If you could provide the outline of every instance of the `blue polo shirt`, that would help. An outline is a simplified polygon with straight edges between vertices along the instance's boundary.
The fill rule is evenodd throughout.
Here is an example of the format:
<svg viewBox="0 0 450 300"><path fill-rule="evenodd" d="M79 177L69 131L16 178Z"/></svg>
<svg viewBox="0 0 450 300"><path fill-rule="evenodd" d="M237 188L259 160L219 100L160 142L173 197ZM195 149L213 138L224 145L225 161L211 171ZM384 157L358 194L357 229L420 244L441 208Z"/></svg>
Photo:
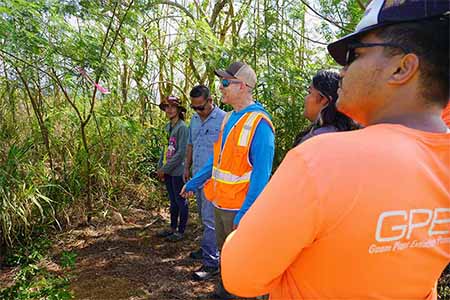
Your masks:
<svg viewBox="0 0 450 300"><path fill-rule="evenodd" d="M193 149L193 157L192 172L194 176L206 163L213 153L213 144L217 141L223 119L226 113L217 106L216 105L207 118L203 122L197 113L194 114L190 122L188 144L192 145Z"/></svg>

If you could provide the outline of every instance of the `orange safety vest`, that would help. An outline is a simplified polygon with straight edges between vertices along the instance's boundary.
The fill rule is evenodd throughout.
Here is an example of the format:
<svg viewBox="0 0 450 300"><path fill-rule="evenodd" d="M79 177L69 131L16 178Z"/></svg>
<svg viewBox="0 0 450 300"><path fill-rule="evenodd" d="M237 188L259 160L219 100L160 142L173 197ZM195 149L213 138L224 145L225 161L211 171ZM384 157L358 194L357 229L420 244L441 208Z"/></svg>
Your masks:
<svg viewBox="0 0 450 300"><path fill-rule="evenodd" d="M244 201L248 191L250 178L253 168L250 162L249 155L251 143L258 124L264 118L272 128L274 130L271 120L262 112L249 112L244 114L235 124L231 129L222 147L223 130L231 114L230 112L224 117L218 139L214 144L214 158L212 174L211 178L207 181L204 187L204 192L207 199L213 202L220 208L233 209L240 209Z"/></svg>

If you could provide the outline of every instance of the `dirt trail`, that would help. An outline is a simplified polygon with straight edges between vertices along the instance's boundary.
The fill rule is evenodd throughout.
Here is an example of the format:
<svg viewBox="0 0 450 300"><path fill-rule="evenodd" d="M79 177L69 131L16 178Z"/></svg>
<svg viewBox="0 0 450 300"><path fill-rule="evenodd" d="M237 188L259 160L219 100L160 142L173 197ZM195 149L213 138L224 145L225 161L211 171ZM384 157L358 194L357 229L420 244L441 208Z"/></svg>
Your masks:
<svg viewBox="0 0 450 300"><path fill-rule="evenodd" d="M190 251L198 249L201 233L201 228L195 214L191 213L187 231L183 241L172 243L156 237L156 232L168 224L169 215L164 211L155 211L151 212L140 209L131 209L124 217L125 224L113 225L111 221L104 221L93 226L79 228L66 231L57 235L50 259L46 260L46 267L58 273L64 272L56 263L61 255L62 251L71 251L77 254L76 267L66 275L70 277L71 288L77 300L133 300L156 299L160 300L179 299L187 300L194 299L208 300L203 296L214 290L214 279L204 282L198 282L191 280L191 273L201 266L201 262L193 260L188 257ZM441 299L449 299L450 263L440 280L441 294ZM18 268L0 269L0 287L10 285Z"/></svg>
<svg viewBox="0 0 450 300"><path fill-rule="evenodd" d="M196 282L191 280L191 272L201 266L201 262L192 260L188 256L191 251L198 248L201 232L200 226L193 216L189 221L188 228L184 240L175 243L166 241L155 236L157 231L167 224L167 216L162 213L151 213L143 210L135 209L130 211L129 217L124 216L125 224L121 225L101 224L69 231L59 235L54 254L56 257L63 250L76 252L77 256L76 268L70 273L71 278L71 287L75 295L75 299L82 300L100 299L111 300L127 299L131 300L146 299L198 299L199 295L204 295L214 290L214 281Z"/></svg>

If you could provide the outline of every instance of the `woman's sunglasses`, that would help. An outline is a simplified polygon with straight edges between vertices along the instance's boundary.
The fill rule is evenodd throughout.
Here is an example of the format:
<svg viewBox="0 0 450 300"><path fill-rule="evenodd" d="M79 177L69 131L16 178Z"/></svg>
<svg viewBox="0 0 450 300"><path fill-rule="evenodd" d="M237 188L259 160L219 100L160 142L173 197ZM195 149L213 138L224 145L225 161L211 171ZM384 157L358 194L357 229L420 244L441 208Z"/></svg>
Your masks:
<svg viewBox="0 0 450 300"><path fill-rule="evenodd" d="M221 83L224 88L228 87L230 84L235 83L242 83L242 81L233 80L225 79L221 79Z"/></svg>

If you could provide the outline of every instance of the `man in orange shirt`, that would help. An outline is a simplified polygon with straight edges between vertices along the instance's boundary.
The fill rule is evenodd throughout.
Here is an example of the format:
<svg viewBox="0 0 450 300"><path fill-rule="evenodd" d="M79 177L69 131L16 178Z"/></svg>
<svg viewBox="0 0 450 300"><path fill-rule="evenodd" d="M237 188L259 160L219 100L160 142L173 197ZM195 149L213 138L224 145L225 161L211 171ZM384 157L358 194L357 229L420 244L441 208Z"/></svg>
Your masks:
<svg viewBox="0 0 450 300"><path fill-rule="evenodd" d="M367 128L358 131L326 134L315 137L291 150L255 203L242 219L238 228L228 238L222 250L222 277L226 289L236 295L248 297L269 293L272 299L436 299L436 280L450 260L450 132L440 116L449 99L449 2L416 0L391 1L373 0L354 33L328 46L329 52L339 64L344 65L337 108Z"/></svg>
<svg viewBox="0 0 450 300"><path fill-rule="evenodd" d="M450 100L449 103L443 111L442 116L442 118L447 125L448 126L450 127Z"/></svg>

